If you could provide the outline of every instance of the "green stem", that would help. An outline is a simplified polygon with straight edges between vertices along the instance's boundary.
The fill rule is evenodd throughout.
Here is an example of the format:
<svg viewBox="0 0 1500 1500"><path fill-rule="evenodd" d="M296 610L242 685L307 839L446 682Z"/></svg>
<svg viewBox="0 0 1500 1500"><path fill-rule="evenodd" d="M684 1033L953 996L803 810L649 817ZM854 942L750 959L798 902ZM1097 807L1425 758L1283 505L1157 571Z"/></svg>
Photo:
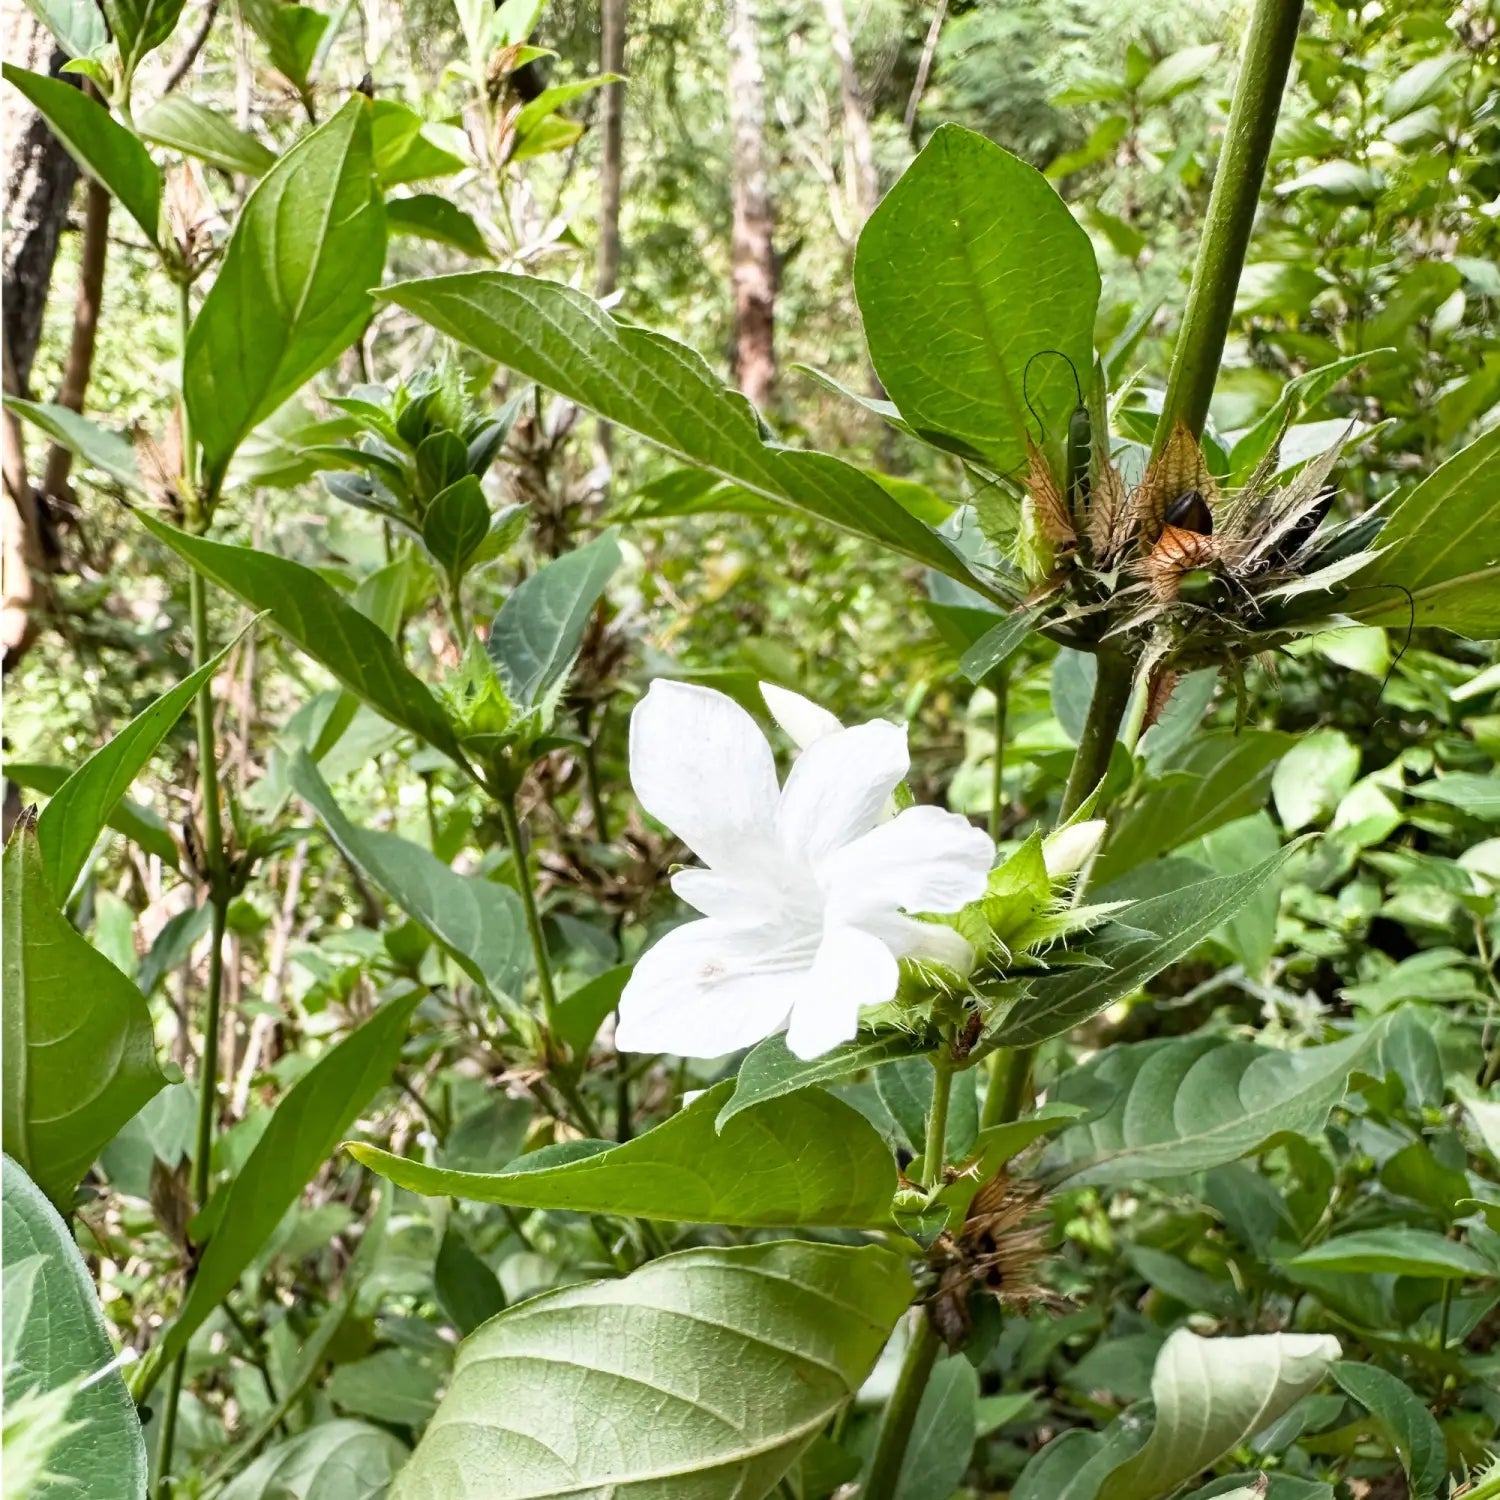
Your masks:
<svg viewBox="0 0 1500 1500"><path fill-rule="evenodd" d="M186 378L185 351L191 321L190 284L183 276L176 281L179 345L184 357L182 370L181 389L179 393L179 430L184 476L191 488L196 485L196 459L190 415L187 406L185 390Z"/></svg>
<svg viewBox="0 0 1500 1500"><path fill-rule="evenodd" d="M860 1500L890 1500L895 1494L916 1416L939 1350L940 1340L924 1311L919 1310L916 1325L906 1351L895 1389L883 1415L868 1478Z"/></svg>
<svg viewBox="0 0 1500 1500"><path fill-rule="evenodd" d="M1065 787L1059 817L1060 824L1070 818L1107 773L1119 730L1133 687L1133 675L1130 664L1124 657L1101 652L1096 656L1097 674L1086 720Z"/></svg>
<svg viewBox="0 0 1500 1500"><path fill-rule="evenodd" d="M946 1133L954 1065L944 1049L933 1060L934 1081L932 1103L928 1116L921 1177L921 1185L925 1188L933 1187L940 1183L945 1154Z"/></svg>
<svg viewBox="0 0 1500 1500"><path fill-rule="evenodd" d="M543 1004L545 1028L549 1037L555 1032L557 996L544 934L537 904L513 792L496 793L496 801L505 835L516 863L518 883L534 957Z"/></svg>
<svg viewBox="0 0 1500 1500"><path fill-rule="evenodd" d="M1288 75L1302 10L1302 0L1258 0L1251 19L1182 322L1153 446L1153 456L1160 453L1177 422L1185 424L1196 438L1203 431L1257 209L1283 91Z"/></svg>
<svg viewBox="0 0 1500 1500"><path fill-rule="evenodd" d="M1437 1349L1440 1353L1446 1350L1449 1340L1450 1319L1453 1296L1453 1279L1444 1279L1441 1297Z"/></svg>
<svg viewBox="0 0 1500 1500"><path fill-rule="evenodd" d="M209 977L205 1011L202 1055L200 1061L199 1095L193 1182L194 1204L201 1209L207 1202L211 1177L211 1163L214 1129L217 1117L218 1074L223 977L222 952L227 910L226 903L211 896L211 943Z"/></svg>
<svg viewBox="0 0 1500 1500"><path fill-rule="evenodd" d="M983 1128L1017 1120L1024 1106L1036 1050L1035 1046L997 1049L988 1060L990 1077L984 1100L981 1122Z"/></svg>
<svg viewBox="0 0 1500 1500"><path fill-rule="evenodd" d="M999 840L1005 804L1003 788L1004 754L1008 704L1009 672L1002 668L992 674L989 684L995 698L995 746L993 759L988 832L993 842Z"/></svg>
<svg viewBox="0 0 1500 1500"><path fill-rule="evenodd" d="M185 1371L186 1355L185 1349L174 1361L169 1374L168 1384L162 1411L157 1448L157 1478L154 1492L159 1500L170 1493L170 1468L175 1439L178 1409Z"/></svg>

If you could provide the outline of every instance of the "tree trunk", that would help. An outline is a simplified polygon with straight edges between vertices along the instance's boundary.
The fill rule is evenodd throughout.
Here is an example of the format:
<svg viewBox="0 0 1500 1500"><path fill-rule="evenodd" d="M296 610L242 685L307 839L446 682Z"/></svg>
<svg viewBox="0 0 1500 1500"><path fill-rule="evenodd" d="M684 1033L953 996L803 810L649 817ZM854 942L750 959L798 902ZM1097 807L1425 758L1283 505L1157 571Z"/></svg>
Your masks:
<svg viewBox="0 0 1500 1500"><path fill-rule="evenodd" d="M37 348L58 244L79 170L43 120L14 89L0 93L0 128L8 148L5 188L3 250L3 310L0 314L4 391L28 397L31 369ZM3 449L4 497L0 517L0 593L0 638L4 671L11 671L35 637L37 607L44 602L48 550L44 542L45 516L28 478L21 423L8 411L0 427ZM6 0L0 11L6 60L56 75L68 58L54 47L50 34L18 0Z"/></svg>
<svg viewBox="0 0 1500 1500"><path fill-rule="evenodd" d="M947 0L938 0L925 40L912 90L909 97L904 116L904 127L914 147L917 145L917 118L920 102L928 80L947 10Z"/></svg>
<svg viewBox="0 0 1500 1500"><path fill-rule="evenodd" d="M855 234L875 208L879 191L867 108L857 74L843 0L824 0L832 48L839 65L842 105L844 120L845 180Z"/></svg>
<svg viewBox="0 0 1500 1500"><path fill-rule="evenodd" d="M729 114L732 136L733 214L732 243L732 279L735 309L734 374L740 389L760 409L769 403L775 379L774 324L776 277L772 240L774 223L765 156L765 115L764 78L758 43L756 0L730 0L728 25L729 65Z"/></svg>
<svg viewBox="0 0 1500 1500"><path fill-rule="evenodd" d="M602 91L599 243L596 286L599 297L606 297L617 288L620 258L620 219L622 179L624 83L607 84ZM602 0L601 70L605 73L624 74L626 26L626 0Z"/></svg>

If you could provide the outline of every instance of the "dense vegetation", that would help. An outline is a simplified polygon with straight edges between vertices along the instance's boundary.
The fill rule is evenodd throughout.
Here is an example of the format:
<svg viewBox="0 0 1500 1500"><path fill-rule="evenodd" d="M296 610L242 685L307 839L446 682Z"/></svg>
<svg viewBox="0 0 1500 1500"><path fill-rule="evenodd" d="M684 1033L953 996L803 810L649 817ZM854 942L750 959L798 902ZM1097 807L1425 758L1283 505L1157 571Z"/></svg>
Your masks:
<svg viewBox="0 0 1500 1500"><path fill-rule="evenodd" d="M349 1500L570 1496L1073 1500L1496 1500L1500 1488L1500 345L1500 20L1489 3L867 1L285 3L281 0L38 0L8 16L5 290L4 1495Z"/></svg>

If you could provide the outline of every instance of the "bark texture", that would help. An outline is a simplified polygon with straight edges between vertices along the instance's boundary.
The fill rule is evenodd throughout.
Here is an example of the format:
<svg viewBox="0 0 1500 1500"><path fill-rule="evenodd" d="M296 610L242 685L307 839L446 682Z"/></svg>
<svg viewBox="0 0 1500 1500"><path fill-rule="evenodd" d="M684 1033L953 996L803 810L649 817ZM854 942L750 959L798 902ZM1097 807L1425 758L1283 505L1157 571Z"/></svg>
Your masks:
<svg viewBox="0 0 1500 1500"><path fill-rule="evenodd" d="M600 193L600 224L596 287L601 298L613 292L617 286L620 261L620 217L622 188L624 83L605 85L602 91ZM626 0L602 0L601 72L624 75L626 27Z"/></svg>
<svg viewBox="0 0 1500 1500"><path fill-rule="evenodd" d="M775 382L774 326L776 271L773 247L774 218L765 155L765 84L759 49L757 0L730 0L728 20L729 66L729 117L732 134L733 212L732 239L732 277L735 312L734 374L740 389L758 408L769 404Z"/></svg>
<svg viewBox="0 0 1500 1500"><path fill-rule="evenodd" d="M839 65L841 97L844 125L845 167L844 173L852 220L856 234L875 207L879 194L868 111L855 65L844 0L823 0L832 48Z"/></svg>

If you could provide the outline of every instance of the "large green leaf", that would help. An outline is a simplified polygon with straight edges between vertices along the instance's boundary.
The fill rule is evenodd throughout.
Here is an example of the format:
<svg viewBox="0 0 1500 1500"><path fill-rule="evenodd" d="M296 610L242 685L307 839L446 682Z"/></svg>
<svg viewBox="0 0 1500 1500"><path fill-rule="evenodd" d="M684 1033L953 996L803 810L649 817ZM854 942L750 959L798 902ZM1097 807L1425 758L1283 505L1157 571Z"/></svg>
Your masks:
<svg viewBox="0 0 1500 1500"><path fill-rule="evenodd" d="M1292 851L1290 846L1248 870L1193 882L1135 903L1122 914L1122 921L1105 928L1085 948L1103 965L1064 969L1036 980L1000 1022L994 1034L997 1043L1009 1046L1032 1045L1067 1031L1127 995L1163 969L1182 958L1234 914L1267 882L1276 877Z"/></svg>
<svg viewBox="0 0 1500 1500"><path fill-rule="evenodd" d="M72 58L87 58L99 53L108 44L108 33L103 14L95 0L28 0L28 6L47 26L65 52Z"/></svg>
<svg viewBox="0 0 1500 1500"><path fill-rule="evenodd" d="M136 1389L148 1384L182 1351L197 1328L220 1305L372 1097L391 1078L419 992L386 1003L354 1031L322 1055L281 1099L245 1163L204 1210L214 1226L180 1311L143 1365Z"/></svg>
<svg viewBox="0 0 1500 1500"><path fill-rule="evenodd" d="M27 1395L52 1392L91 1380L73 1394L66 1407L67 1430L47 1460L51 1479L46 1495L107 1495L124 1500L145 1500L148 1462L136 1409L118 1372L93 1380L115 1357L89 1271L61 1217L20 1166L7 1155L0 1167L0 1251L4 1269L4 1396L7 1418ZM7 1495L10 1489L12 1455L7 1434Z"/></svg>
<svg viewBox="0 0 1500 1500"><path fill-rule="evenodd" d="M149 1007L137 987L73 928L53 898L33 821L27 816L18 823L3 856L3 1116L3 1147L55 1203L68 1210L78 1181L116 1133L166 1082L157 1062Z"/></svg>
<svg viewBox="0 0 1500 1500"><path fill-rule="evenodd" d="M266 173L276 162L277 156L255 136L238 128L222 114L179 93L160 98L138 121L139 132L145 139L174 149L227 171L258 178Z"/></svg>
<svg viewBox="0 0 1500 1500"><path fill-rule="evenodd" d="M1433 1231L1402 1225L1355 1231L1335 1236L1285 1261L1291 1269L1357 1275L1386 1274L1449 1280L1496 1277L1496 1264L1476 1250Z"/></svg>
<svg viewBox="0 0 1500 1500"><path fill-rule="evenodd" d="M887 1227L896 1181L893 1159L876 1132L856 1110L820 1090L807 1090L735 1117L717 1131L714 1120L734 1089L726 1080L644 1136L555 1166L528 1166L524 1157L508 1171L491 1174L457 1172L418 1163L357 1142L348 1148L360 1161L403 1188L429 1196L445 1195L512 1206L615 1214L671 1221L753 1226Z"/></svg>
<svg viewBox="0 0 1500 1500"><path fill-rule="evenodd" d="M1384 1431L1408 1476L1414 1500L1429 1500L1438 1493L1447 1475L1445 1435L1430 1411L1397 1376L1375 1365L1341 1361L1333 1367L1333 1379L1351 1396L1367 1408Z"/></svg>
<svg viewBox="0 0 1500 1500"><path fill-rule="evenodd" d="M1364 621L1403 628L1414 618L1416 626L1439 625L1478 639L1500 636L1500 522L1495 509L1496 474L1500 472L1500 429L1493 428L1435 470L1397 505L1378 540L1384 551L1352 584L1349 614Z"/></svg>
<svg viewBox="0 0 1500 1500"><path fill-rule="evenodd" d="M289 766L289 780L295 791L311 806L340 850L407 914L438 937L465 970L497 998L517 1000L529 966L530 952L523 907L516 891L480 876L462 876L426 849L395 834L359 828L343 813L307 750L299 746Z"/></svg>
<svg viewBox="0 0 1500 1500"><path fill-rule="evenodd" d="M789 1241L722 1249L697 1249L653 1261L625 1279L587 1283L534 1298L492 1320L461 1346L449 1391L396 1486L392 1500L556 1500L612 1495L618 1500L756 1500L765 1496L863 1382L912 1293L903 1259L882 1248L826 1245Z"/></svg>
<svg viewBox="0 0 1500 1500"><path fill-rule="evenodd" d="M959 1489L972 1454L976 1437L979 1381L973 1364L961 1354L948 1356L934 1366L919 1406L897 1480L894 1500L949 1500Z"/></svg>
<svg viewBox="0 0 1500 1500"><path fill-rule="evenodd" d="M486 646L513 703L523 710L532 708L568 672L578 652L590 615L622 558L614 530L544 565L509 594L494 621Z"/></svg>
<svg viewBox="0 0 1500 1500"><path fill-rule="evenodd" d="M587 296L554 282L494 271L398 283L378 295L409 309L449 335L571 399L609 421L639 433L671 453L765 497L799 509L982 589L945 539L911 515L875 481L853 466L827 455L788 449L765 439L751 404L716 381L700 355L664 336L615 321Z"/></svg>
<svg viewBox="0 0 1500 1500"><path fill-rule="evenodd" d="M138 844L144 851L159 857L168 868L179 868L179 851L165 820L152 811L126 797L118 801L107 819L107 825ZM68 780L71 773L67 767L45 763L5 761L3 774L21 788L51 796L56 794Z"/></svg>
<svg viewBox="0 0 1500 1500"><path fill-rule="evenodd" d="M1385 1030L1379 1025L1341 1042L1294 1052L1265 1047L1219 1035L1170 1038L1109 1048L1063 1076L1049 1093L1049 1100L1088 1103L1110 1094L1104 1111L1061 1134L1057 1143L1057 1160L1069 1169L1072 1183L1118 1183L1201 1171L1246 1156L1280 1133L1312 1134L1321 1131L1330 1110L1343 1099L1350 1074L1373 1057Z"/></svg>
<svg viewBox="0 0 1500 1500"><path fill-rule="evenodd" d="M209 681L233 648L231 644L145 709L77 769L51 798L38 819L36 834L50 887L59 901L66 901L98 838L137 775L205 683Z"/></svg>
<svg viewBox="0 0 1500 1500"><path fill-rule="evenodd" d="M346 1419L334 1419L322 1421L264 1451L220 1495L220 1500L374 1500L384 1494L409 1455L405 1444L388 1431L368 1423Z"/></svg>
<svg viewBox="0 0 1500 1500"><path fill-rule="evenodd" d="M1156 1423L1144 1448L1108 1475L1099 1493L1111 1500L1155 1500L1171 1494L1255 1433L1261 1431L1323 1380L1341 1353L1337 1339L1324 1335L1273 1334L1234 1338L1201 1338L1181 1328L1165 1341L1151 1378Z"/></svg>
<svg viewBox="0 0 1500 1500"><path fill-rule="evenodd" d="M214 541L185 533L143 512L137 513L142 525L207 578L258 611L267 611L274 626L306 653L325 667L343 686L395 724L412 732L463 765L464 761L453 730L430 690L405 666L387 634L313 570L271 552Z"/></svg>
<svg viewBox="0 0 1500 1500"><path fill-rule="evenodd" d="M777 1034L756 1045L742 1060L733 1093L721 1110L718 1123L721 1128L742 1111L819 1084L837 1081L882 1064L913 1056L925 1049L908 1033L894 1031L859 1037L809 1061L798 1058L787 1047L784 1035Z"/></svg>
<svg viewBox="0 0 1500 1500"><path fill-rule="evenodd" d="M112 118L106 108L73 84L6 64L2 75L32 103L82 169L116 197L153 243L157 241L162 177L138 138Z"/></svg>
<svg viewBox="0 0 1500 1500"><path fill-rule="evenodd" d="M1093 365L1092 336L1101 282L1089 237L1042 174L982 136L951 124L940 128L871 216L859 238L854 284L872 360L885 389L912 428L940 443L949 438L979 452L997 470L1010 471L1025 463L1028 421L1040 420L1055 437L1077 399L1073 370L1085 384Z"/></svg>
<svg viewBox="0 0 1500 1500"><path fill-rule="evenodd" d="M372 313L369 288L378 283L385 260L384 204L376 186L367 99L356 93L327 122L303 138L268 171L247 200L234 229L221 268L190 329L186 345L184 392L194 435L202 446L206 484L218 487L236 448L253 427L351 342Z"/></svg>
<svg viewBox="0 0 1500 1500"><path fill-rule="evenodd" d="M1294 736L1276 731L1251 729L1236 733L1230 730L1209 732L1192 738L1159 770L1125 809L1109 818L1109 838L1096 863L1093 881L1104 885L1140 864L1260 808L1265 803L1276 761L1297 743Z"/></svg>

